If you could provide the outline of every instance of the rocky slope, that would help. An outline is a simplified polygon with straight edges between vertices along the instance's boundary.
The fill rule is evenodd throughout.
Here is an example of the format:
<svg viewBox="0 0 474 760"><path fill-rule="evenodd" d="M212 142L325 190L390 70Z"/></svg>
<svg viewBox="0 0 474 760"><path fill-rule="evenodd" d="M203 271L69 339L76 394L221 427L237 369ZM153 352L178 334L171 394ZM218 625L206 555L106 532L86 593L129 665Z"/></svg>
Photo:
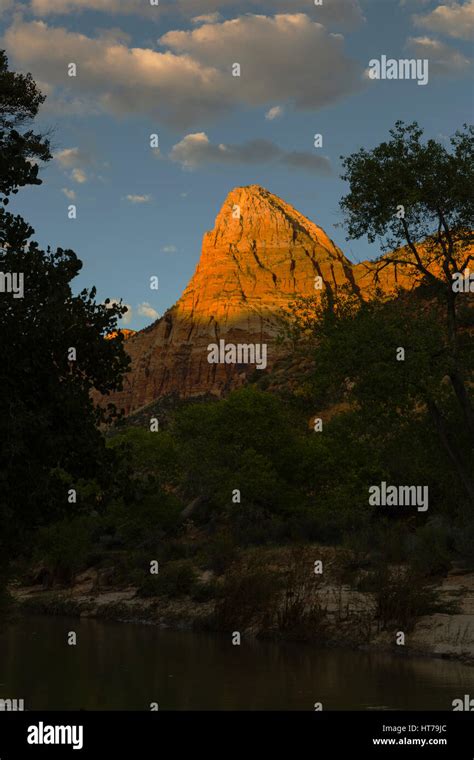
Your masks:
<svg viewBox="0 0 474 760"><path fill-rule="evenodd" d="M278 312L295 297L320 294L315 278L322 278L324 288L336 294L338 289L348 285L363 296L373 287L373 266L367 263L354 266L321 228L302 215L293 207L259 185L235 188L229 193L216 219L214 229L204 234L201 257L194 274L180 299L156 323L127 339L127 349L132 359L132 368L125 381L123 392L115 394L111 400L128 413L141 408L160 396L175 393L184 398L206 394L221 395L231 388L238 387L256 368L255 363L208 363L208 346L223 339L226 344L267 344L267 366L271 367L278 357L275 337L278 332ZM389 266L383 272L382 287L392 289L396 283L409 285L413 279Z"/></svg>

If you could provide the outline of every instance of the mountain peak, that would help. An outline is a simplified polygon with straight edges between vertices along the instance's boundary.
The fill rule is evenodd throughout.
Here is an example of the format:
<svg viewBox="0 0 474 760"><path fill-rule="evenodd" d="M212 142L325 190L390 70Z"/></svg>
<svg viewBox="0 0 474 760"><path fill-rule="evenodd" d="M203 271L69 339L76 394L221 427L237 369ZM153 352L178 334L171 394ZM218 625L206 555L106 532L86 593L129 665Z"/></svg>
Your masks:
<svg viewBox="0 0 474 760"><path fill-rule="evenodd" d="M219 395L243 384L256 366L208 363L208 347L223 340L236 345L268 345L268 368L275 363L280 349L275 339L280 329L280 312L298 296L318 296L325 290L336 295L340 287L359 288L359 283L366 272L353 267L322 229L288 203L258 184L232 188L221 207L212 230L204 234L201 256L195 272L179 300L156 323L127 341L127 350L132 359L132 369L123 391L114 400L128 411L144 406L160 396L172 393L185 397L210 393Z"/></svg>
<svg viewBox="0 0 474 760"><path fill-rule="evenodd" d="M348 263L343 254L329 238L323 229L299 212L290 204L260 185L253 184L246 186L239 186L230 191L225 200L216 219L213 230L207 233L204 238L204 247L209 244L215 246L219 243L230 247L238 245L239 249L255 250L256 246L274 254L279 258L282 251L297 246L302 247L320 260L338 260Z"/></svg>

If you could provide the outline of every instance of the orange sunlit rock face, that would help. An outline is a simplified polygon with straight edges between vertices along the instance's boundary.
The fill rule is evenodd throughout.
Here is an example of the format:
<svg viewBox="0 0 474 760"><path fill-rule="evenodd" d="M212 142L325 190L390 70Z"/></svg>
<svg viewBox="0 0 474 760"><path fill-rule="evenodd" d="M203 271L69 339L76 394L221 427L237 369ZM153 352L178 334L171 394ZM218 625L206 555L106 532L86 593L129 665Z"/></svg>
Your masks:
<svg viewBox="0 0 474 760"><path fill-rule="evenodd" d="M149 403L160 396L175 392L184 398L210 393L218 396L244 383L247 376L256 370L255 364L209 364L208 346L221 340L234 344L267 344L268 367L272 366L279 353L274 340L279 330L278 312L297 296L312 296L322 293L316 287L316 278L322 278L325 287L336 293L344 284L359 289L362 294L373 288L373 266L367 263L354 266L319 227L282 200L258 185L235 188L229 193L216 219L214 229L204 235L201 257L194 274L180 299L154 324L130 337L126 348L132 359L132 369L125 380L123 392L114 394L111 400L128 413ZM380 284L386 291L396 287L394 267L390 266L383 271ZM398 285L409 285L413 278L398 273Z"/></svg>
<svg viewBox="0 0 474 760"><path fill-rule="evenodd" d="M125 341L126 340L127 340L137 333L136 332L136 331L124 328L121 328L117 331L115 331L105 336L106 340L111 340L117 337L117 336L120 332L123 336Z"/></svg>

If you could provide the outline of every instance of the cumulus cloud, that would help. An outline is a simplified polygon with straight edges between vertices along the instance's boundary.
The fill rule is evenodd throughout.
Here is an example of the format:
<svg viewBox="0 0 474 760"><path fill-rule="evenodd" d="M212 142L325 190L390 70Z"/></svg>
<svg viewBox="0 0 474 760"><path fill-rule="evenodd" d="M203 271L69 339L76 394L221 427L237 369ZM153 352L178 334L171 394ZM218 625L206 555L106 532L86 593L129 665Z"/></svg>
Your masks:
<svg viewBox="0 0 474 760"><path fill-rule="evenodd" d="M265 117L268 120L274 120L282 116L284 112L284 108L281 106L275 106L271 108L266 112Z"/></svg>
<svg viewBox="0 0 474 760"><path fill-rule="evenodd" d="M169 0L161 0L160 5L151 7L145 0L31 0L31 9L38 16L61 15L90 10L129 15L138 14L158 21L163 14L180 14L189 18L207 16L213 18L218 14L235 10L237 0ZM238 5L240 14L251 13L271 13L286 12L290 9L295 12L303 12L311 10L318 22L326 24L333 23L340 25L355 25L364 18L358 0L325 0L322 6L315 7L307 0L291 0L291 4L286 0L239 0Z"/></svg>
<svg viewBox="0 0 474 760"><path fill-rule="evenodd" d="M357 87L358 73L356 65L347 58L343 50L344 40L342 36L328 33L322 25L314 22L305 14L295 14L282 14L274 17L258 16L245 16L219 24L207 25L188 31L169 31L159 41L177 54L190 57L201 66L217 68L225 85L225 95L252 105L264 104L270 101L292 101L298 108L316 108L330 103ZM228 76L233 62L241 63L241 76L233 78ZM330 72L330 76L321 76L321 72Z"/></svg>
<svg viewBox="0 0 474 760"><path fill-rule="evenodd" d="M115 115L139 113L166 117L175 122L189 122L225 108L218 100L224 84L218 80L222 77L217 70L201 66L190 58L143 48L130 48L122 42L91 38L62 28L51 28L44 22L20 22L7 29L4 40L18 66L31 71L35 77L47 82L57 90L60 101L67 97L64 87L65 75L68 62L73 61L77 64L78 76L67 86L74 91L74 99L87 97L88 105L86 112L107 112Z"/></svg>
<svg viewBox="0 0 474 760"><path fill-rule="evenodd" d="M137 311L138 315L152 319L158 319L160 315L148 302L144 302L139 305Z"/></svg>
<svg viewBox="0 0 474 760"><path fill-rule="evenodd" d="M71 179L75 182L81 184L85 183L87 180L87 176L83 169L79 168L74 168L72 172L71 173Z"/></svg>
<svg viewBox="0 0 474 760"><path fill-rule="evenodd" d="M66 188L62 188L62 191L65 196L70 200L75 200L76 198L76 193L74 190Z"/></svg>
<svg viewBox="0 0 474 760"><path fill-rule="evenodd" d="M247 16L220 23L202 25L190 31L170 31L159 40L163 51L128 46L123 40L106 37L95 39L61 28L52 28L42 21L24 22L19 20L5 32L4 43L18 67L31 71L36 78L47 83L63 106L69 95L73 103L87 101L87 111L94 113L100 111L115 114L147 114L183 129L207 121L235 106L259 106L277 102L290 103L300 109L317 109L339 100L362 86L361 68L345 54L343 36L330 32L304 14L284 14L273 17ZM64 87L67 65L71 60L77 64L78 76ZM232 77L232 62L241 62L241 77Z"/></svg>
<svg viewBox="0 0 474 760"><path fill-rule="evenodd" d="M133 204L141 204L150 202L152 199L151 195L146 194L144 195L130 194L126 196L126 200Z"/></svg>
<svg viewBox="0 0 474 760"><path fill-rule="evenodd" d="M446 44L428 37L408 38L407 47L411 53L418 58L425 58L429 60L429 73L435 75L457 75L462 74L472 68L472 61L457 50Z"/></svg>
<svg viewBox="0 0 474 760"><path fill-rule="evenodd" d="M268 164L283 165L289 168L301 169L325 175L331 174L331 166L328 158L309 152L286 151L271 141L264 139L259 139L248 141L239 145L212 144L206 133L202 132L187 135L171 149L170 160L180 163L183 169L192 170L207 164L225 164L229 165L248 164Z"/></svg>
<svg viewBox="0 0 474 760"><path fill-rule="evenodd" d="M417 15L413 18L415 24L431 32L438 33L455 38L464 39L474 39L474 0L467 0L463 3L457 2L451 2L448 4L441 4L429 13L421 15Z"/></svg>
<svg viewBox="0 0 474 760"><path fill-rule="evenodd" d="M67 169L69 168L86 166L91 163L91 158L89 154L77 147L66 148L59 151L54 154L54 160L56 160L62 168Z"/></svg>
<svg viewBox="0 0 474 760"><path fill-rule="evenodd" d="M70 179L78 184L82 184L88 181L88 175L83 167L90 166L93 162L91 155L86 151L82 150L77 147L63 149L55 153L53 157L62 170L66 171L72 169L69 175Z"/></svg>

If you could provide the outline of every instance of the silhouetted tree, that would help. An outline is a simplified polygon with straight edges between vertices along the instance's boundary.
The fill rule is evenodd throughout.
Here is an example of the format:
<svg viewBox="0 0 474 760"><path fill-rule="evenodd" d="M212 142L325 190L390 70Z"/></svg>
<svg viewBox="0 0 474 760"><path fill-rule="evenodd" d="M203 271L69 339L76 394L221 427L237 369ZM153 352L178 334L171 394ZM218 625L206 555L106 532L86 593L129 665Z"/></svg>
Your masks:
<svg viewBox="0 0 474 760"><path fill-rule="evenodd" d="M0 556L3 562L20 546L31 529L84 506L69 493L71 489L82 490L80 484L87 480L103 481L107 478L111 453L107 452L97 424L113 416L115 409L102 410L95 407L91 397L92 388L104 393L118 389L129 362L123 347L123 339L106 340L105 336L116 330L118 321L127 309L120 304L97 304L95 287L73 295L71 284L83 265L71 249L43 250L31 240L34 230L19 216L15 216L2 208L0 214L0 402ZM23 185L40 183L36 161L51 159L48 140L24 126L35 116L44 99L30 75L21 75L8 71L5 54L0 52L0 192L4 203Z"/></svg>
<svg viewBox="0 0 474 760"><path fill-rule="evenodd" d="M9 195L17 193L20 186L42 183L38 177L39 161L46 161L51 158L49 141L45 136L25 128L36 115L45 98L38 89L30 74L23 75L8 70L8 60L4 51L0 51L0 192L4 197L2 202L6 204Z"/></svg>
<svg viewBox="0 0 474 760"><path fill-rule="evenodd" d="M459 292L454 285L457 279L468 274L470 262L474 260L474 127L466 125L451 138L451 150L432 139L422 142L423 131L416 122L408 125L398 121L390 133L391 139L370 150L362 149L343 160L345 172L342 178L350 183L350 192L341 200L341 208L345 212L349 238L360 238L366 234L371 243L380 238L384 250L393 252L378 263L376 274L392 264L406 266L417 272L438 298L444 303L449 351L449 365L446 372L462 412L462 422L469 431L471 447L474 443L474 412L471 393L461 366L461 342L465 339L459 326Z"/></svg>

